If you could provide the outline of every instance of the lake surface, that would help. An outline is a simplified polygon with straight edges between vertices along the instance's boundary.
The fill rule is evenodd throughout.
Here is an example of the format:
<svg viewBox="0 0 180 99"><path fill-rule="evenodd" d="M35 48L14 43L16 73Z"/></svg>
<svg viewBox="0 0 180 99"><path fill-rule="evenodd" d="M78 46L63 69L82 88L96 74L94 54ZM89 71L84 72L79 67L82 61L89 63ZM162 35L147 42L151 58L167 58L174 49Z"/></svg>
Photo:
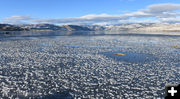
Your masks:
<svg viewBox="0 0 180 99"><path fill-rule="evenodd" d="M124 33L111 35L103 32L55 32L42 32L16 32L8 34L0 34L0 98L26 98L51 99L70 99L79 97L82 98L93 98L97 97L108 98L148 98L163 98L165 94L165 84L180 84L180 46L180 36L176 35L144 34L140 34Z"/></svg>

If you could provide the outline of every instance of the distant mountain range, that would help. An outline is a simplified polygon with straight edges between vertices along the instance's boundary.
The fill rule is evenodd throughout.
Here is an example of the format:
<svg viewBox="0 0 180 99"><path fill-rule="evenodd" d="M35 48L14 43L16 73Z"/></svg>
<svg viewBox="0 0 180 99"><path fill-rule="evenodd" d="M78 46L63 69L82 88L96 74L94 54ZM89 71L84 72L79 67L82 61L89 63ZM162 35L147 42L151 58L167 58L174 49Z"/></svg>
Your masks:
<svg viewBox="0 0 180 99"><path fill-rule="evenodd" d="M20 26L16 26L7 24L0 24L0 31L20 31L27 30L27 29L19 27Z"/></svg>
<svg viewBox="0 0 180 99"><path fill-rule="evenodd" d="M50 24L32 24L18 25L0 24L0 31L121 31L138 32L180 32L180 23L131 23L133 24L128 24L110 25L61 25L61 26Z"/></svg>

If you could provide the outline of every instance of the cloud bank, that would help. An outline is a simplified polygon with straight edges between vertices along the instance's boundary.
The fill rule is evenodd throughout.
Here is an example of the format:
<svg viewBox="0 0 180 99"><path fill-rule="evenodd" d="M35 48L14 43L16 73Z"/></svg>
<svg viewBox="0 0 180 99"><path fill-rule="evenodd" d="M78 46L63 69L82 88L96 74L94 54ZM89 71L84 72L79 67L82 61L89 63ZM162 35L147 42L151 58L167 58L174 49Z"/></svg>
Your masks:
<svg viewBox="0 0 180 99"><path fill-rule="evenodd" d="M168 3L166 4L155 4L147 6L145 9L141 9L137 11L133 12L126 13L119 15L100 14L99 15L93 14L91 14L79 17L69 18L46 19L42 19L34 18L30 16L13 16L6 18L3 19L3 22L6 23L15 24L32 23L39 24L39 23L58 24L116 24L120 23L143 22L180 22L180 13L177 11L180 10L180 4L174 4ZM148 19L149 18L151 19Z"/></svg>

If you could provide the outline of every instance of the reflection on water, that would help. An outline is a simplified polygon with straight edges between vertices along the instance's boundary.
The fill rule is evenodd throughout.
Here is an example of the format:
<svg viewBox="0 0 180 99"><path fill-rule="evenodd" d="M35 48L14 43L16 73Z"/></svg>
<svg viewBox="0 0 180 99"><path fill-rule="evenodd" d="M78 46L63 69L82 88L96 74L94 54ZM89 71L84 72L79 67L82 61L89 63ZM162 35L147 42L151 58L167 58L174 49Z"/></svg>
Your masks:
<svg viewBox="0 0 180 99"><path fill-rule="evenodd" d="M106 56L107 57L113 58L114 59L118 61L133 62L138 63L142 63L151 61L157 58L155 58L155 57L149 54L138 53L128 52L103 52L105 53L100 53ZM100 49L121 49L126 47L121 46L117 47L107 46L91 46L75 45L67 45L64 47L77 48L85 48ZM116 53L121 53L124 55L119 55Z"/></svg>
<svg viewBox="0 0 180 99"><path fill-rule="evenodd" d="M106 53L102 53L107 57L109 57L114 59L118 61L133 62L142 63L151 61L156 58L152 56L153 55L140 53L126 52L104 52ZM125 55L117 55L117 53L121 53Z"/></svg>
<svg viewBox="0 0 180 99"><path fill-rule="evenodd" d="M117 47L107 46L88 46L74 45L66 45L65 47L79 48L96 48L94 49L99 48L113 49L120 49L125 47L121 46Z"/></svg>
<svg viewBox="0 0 180 99"><path fill-rule="evenodd" d="M48 47L52 45L49 43L40 43L40 46Z"/></svg>
<svg viewBox="0 0 180 99"><path fill-rule="evenodd" d="M65 92L51 94L51 95L44 96L41 98L38 99L73 99L73 98L69 93L69 91L63 91Z"/></svg>
<svg viewBox="0 0 180 99"><path fill-rule="evenodd" d="M0 40L5 40L3 39L8 40L6 39L12 40L16 40L31 39L35 39L43 37L51 38L59 36L97 36L108 35L112 35L129 36L151 36L160 37L162 36L167 37L165 36L170 37L168 36L175 37L180 37L180 35L174 34L173 36L173 33L158 33L154 34L148 33L150 34L146 33L133 33L125 31L16 31L4 32L0 31Z"/></svg>
<svg viewBox="0 0 180 99"><path fill-rule="evenodd" d="M5 98L16 98L18 94L18 98L56 99L69 99L78 97L93 98L93 97L112 98L118 99L121 97L127 99L131 98L133 99L138 97L147 98L164 98L164 87L166 83L177 83L180 81L179 64L180 59L179 54L180 50L177 48L180 43L178 36L170 36L139 34L120 34L111 36L114 32L112 34L104 35L105 33L98 34L98 32L75 32L41 31L39 32L20 32L9 34L0 34L0 74L0 97ZM17 41L7 41L3 42L2 40L10 40L12 39ZM89 33L89 36L85 35ZM94 36L90 35L94 33ZM125 94L128 97L124 97Z"/></svg>

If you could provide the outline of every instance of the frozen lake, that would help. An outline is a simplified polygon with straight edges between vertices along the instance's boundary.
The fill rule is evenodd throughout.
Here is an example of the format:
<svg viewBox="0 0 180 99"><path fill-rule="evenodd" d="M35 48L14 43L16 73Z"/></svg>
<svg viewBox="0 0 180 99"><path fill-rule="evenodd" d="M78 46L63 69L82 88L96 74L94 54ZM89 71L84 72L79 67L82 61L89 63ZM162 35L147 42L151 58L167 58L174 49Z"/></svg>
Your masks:
<svg viewBox="0 0 180 99"><path fill-rule="evenodd" d="M165 84L180 84L180 36L157 35L143 34L129 34L123 33L119 35L105 35L102 33L98 34L94 33L93 35L80 32L75 33L71 32L67 35L56 32L48 32L36 34L22 33L6 34L1 34L0 37L0 98L22 98L55 99L63 98L68 99L80 97L83 98L93 98L97 97L108 98L120 98L133 99L138 97L141 98L163 98L165 94Z"/></svg>

